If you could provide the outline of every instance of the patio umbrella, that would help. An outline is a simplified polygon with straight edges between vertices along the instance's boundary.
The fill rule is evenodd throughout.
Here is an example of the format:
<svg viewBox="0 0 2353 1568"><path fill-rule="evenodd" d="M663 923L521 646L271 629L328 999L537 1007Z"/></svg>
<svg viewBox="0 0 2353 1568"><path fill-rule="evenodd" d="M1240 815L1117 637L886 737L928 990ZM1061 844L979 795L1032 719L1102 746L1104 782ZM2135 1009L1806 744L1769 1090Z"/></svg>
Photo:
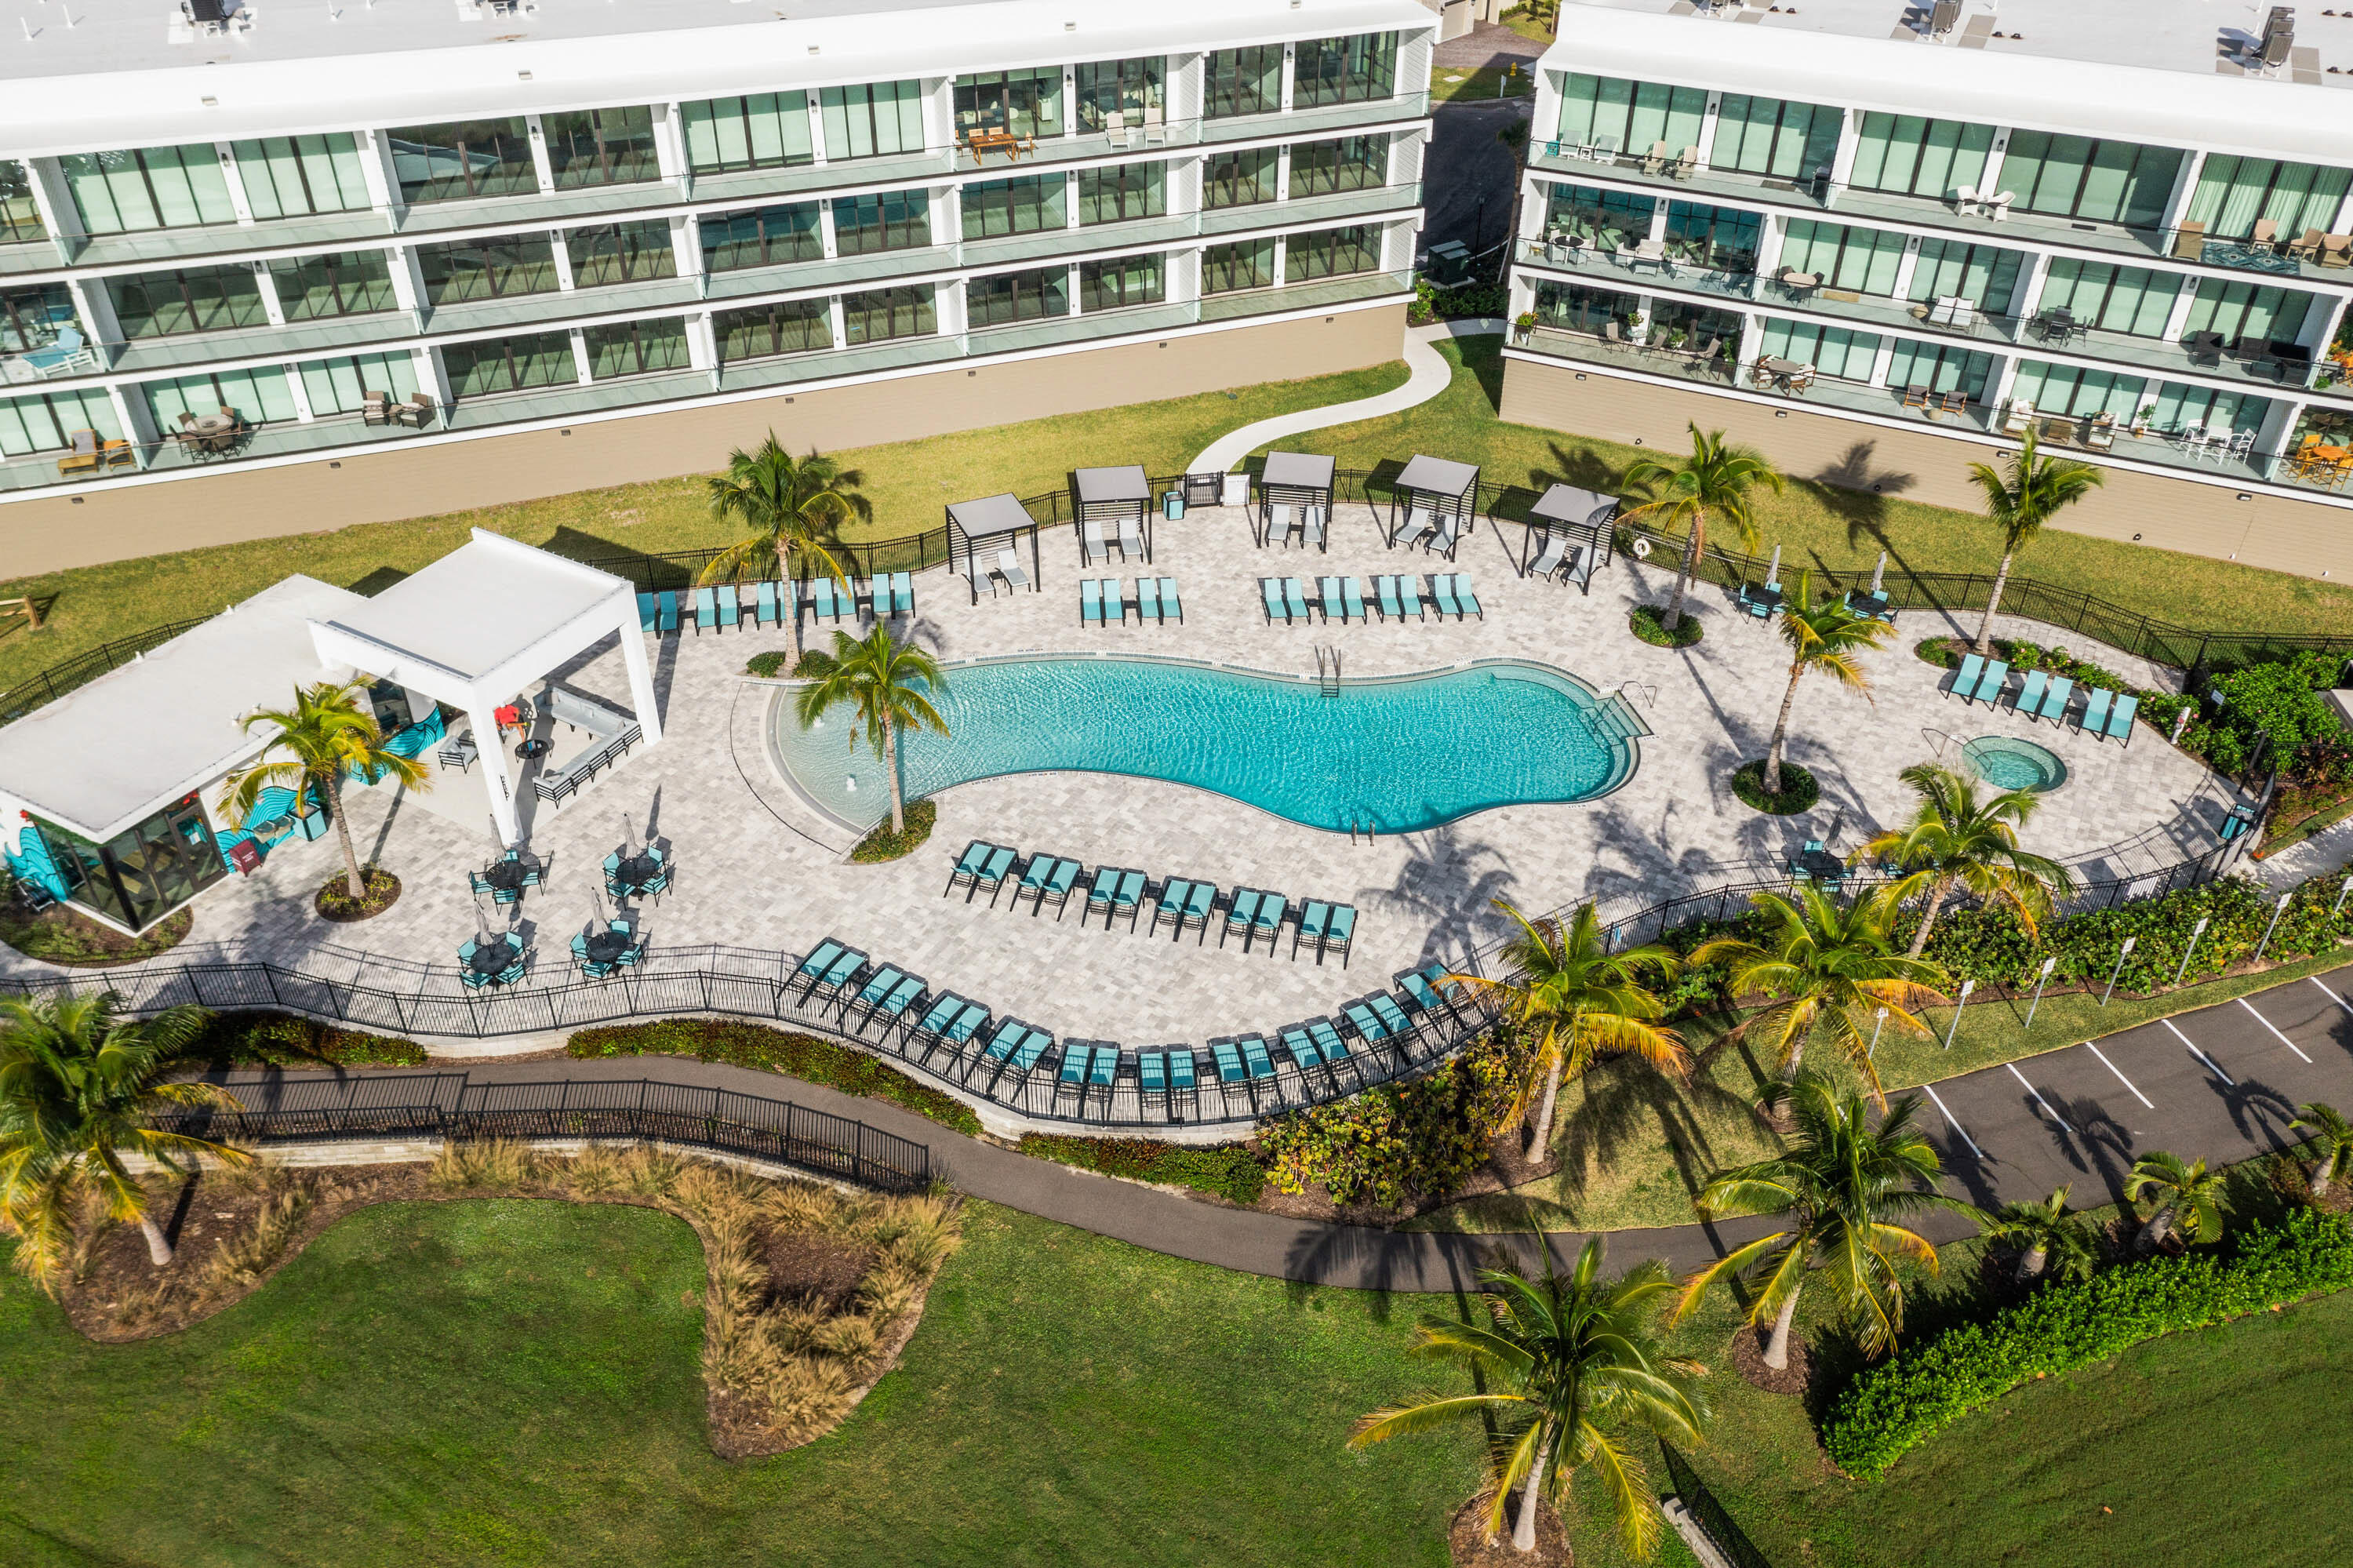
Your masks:
<svg viewBox="0 0 2353 1568"><path fill-rule="evenodd" d="M1767 579L1767 585L1778 583L1778 566L1783 547L1777 544L1773 550L1770 566Z"/></svg>
<svg viewBox="0 0 2353 1568"><path fill-rule="evenodd" d="M1884 570L1888 558L1888 551L1883 550L1880 554L1872 581L1871 589L1873 596L1877 597L1881 595Z"/></svg>
<svg viewBox="0 0 2353 1568"><path fill-rule="evenodd" d="M633 825L628 813L624 811L623 821L623 832L621 842L621 857L625 862L633 858L635 854Z"/></svg>

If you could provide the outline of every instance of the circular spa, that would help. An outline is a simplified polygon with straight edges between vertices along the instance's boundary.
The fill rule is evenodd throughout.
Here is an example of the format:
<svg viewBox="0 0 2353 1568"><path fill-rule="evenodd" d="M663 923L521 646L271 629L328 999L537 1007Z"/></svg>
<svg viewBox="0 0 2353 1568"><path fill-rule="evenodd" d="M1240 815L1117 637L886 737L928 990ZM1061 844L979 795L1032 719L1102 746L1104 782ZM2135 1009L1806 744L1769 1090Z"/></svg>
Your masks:
<svg viewBox="0 0 2353 1568"><path fill-rule="evenodd" d="M1608 794L1633 773L1639 727L1619 701L1603 699L1566 673L1521 662L1498 662L1429 674L1336 683L1141 659L1035 657L952 665L936 705L950 731L902 736L902 780L909 800L996 775L1078 770L1152 779L1213 791L1314 829L1392 832L1429 828L1501 805L1572 802ZM786 690L772 709L771 741L785 769L808 799L844 821L864 828L889 810L881 761L840 710L805 730Z"/></svg>
<svg viewBox="0 0 2353 1568"><path fill-rule="evenodd" d="M2048 748L2029 741L2007 736L1982 736L1964 744L1962 755L1973 772L1998 789L2045 793L2063 787L2069 773L2062 759Z"/></svg>

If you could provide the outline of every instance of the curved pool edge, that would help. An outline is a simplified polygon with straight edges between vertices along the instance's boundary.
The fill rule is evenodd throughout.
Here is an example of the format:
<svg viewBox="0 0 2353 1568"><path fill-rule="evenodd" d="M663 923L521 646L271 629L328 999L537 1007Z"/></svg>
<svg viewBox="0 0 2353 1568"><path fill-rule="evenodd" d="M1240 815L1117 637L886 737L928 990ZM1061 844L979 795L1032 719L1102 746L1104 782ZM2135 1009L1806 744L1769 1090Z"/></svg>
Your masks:
<svg viewBox="0 0 2353 1568"><path fill-rule="evenodd" d="M1608 741L1625 749L1626 765L1597 789L1571 800L1505 801L1423 827L1379 831L1381 836L1395 837L1451 826L1498 810L1540 807L1576 807L1604 800L1630 784L1642 765L1642 740L1655 734L1620 692L1606 693L1576 673L1535 660L1507 656L1473 659L1404 672L1341 678L1348 685L1394 684L1490 668L1515 668L1535 672L1574 686L1590 699L1598 714L1616 704L1634 727L1605 735ZM1216 672L1304 686L1316 683L1317 676L1219 661L1089 649L1071 651L1029 650L1009 653L981 655L942 664L943 673L1007 664L1086 661L1151 664ZM1332 836L1357 836L1345 828L1328 828L1293 818L1238 796L1154 775L1107 768L1050 768L993 774L948 785L916 798L936 800L971 786L1006 778L1071 776L1132 779L1166 786L1235 804L1293 828ZM783 778L797 800L827 821L862 838L887 816L887 802L870 821L854 821L817 800L794 774L779 746L777 717L792 686L776 683L763 730L763 744L772 771Z"/></svg>

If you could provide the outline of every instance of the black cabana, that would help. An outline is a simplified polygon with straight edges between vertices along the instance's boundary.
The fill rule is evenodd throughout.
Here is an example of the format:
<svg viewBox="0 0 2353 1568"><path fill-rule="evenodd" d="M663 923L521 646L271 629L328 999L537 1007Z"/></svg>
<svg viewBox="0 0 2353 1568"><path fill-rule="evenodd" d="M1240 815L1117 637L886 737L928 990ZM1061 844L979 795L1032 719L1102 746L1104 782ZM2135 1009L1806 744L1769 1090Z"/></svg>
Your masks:
<svg viewBox="0 0 2353 1568"><path fill-rule="evenodd" d="M1333 508L1335 462L1331 456L1270 451L1259 479L1258 519L1260 542L1264 546L1286 540L1294 526L1299 529L1303 543L1314 543L1321 550L1328 549L1328 535Z"/></svg>
<svg viewBox="0 0 2353 1568"><path fill-rule="evenodd" d="M1151 562L1151 499L1149 480L1141 465L1080 469L1071 473L1072 507L1084 565L1108 560L1111 545L1117 543L1124 562L1139 554L1145 562Z"/></svg>
<svg viewBox="0 0 2353 1568"><path fill-rule="evenodd" d="M1039 592L1040 582L1039 525L1017 496L1008 493L950 504L946 509L949 566L966 578L976 604L985 584L994 596L999 578L1008 592L1025 588ZM1024 535L1028 537L1029 570L1022 572L1019 546Z"/></svg>
<svg viewBox="0 0 2353 1568"><path fill-rule="evenodd" d="M1453 560L1457 545L1471 531L1476 510L1480 470L1472 465L1416 454L1392 481L1388 538L1389 546L1422 545L1443 552L1449 561Z"/></svg>
<svg viewBox="0 0 2353 1568"><path fill-rule="evenodd" d="M1529 507L1519 563L1521 575L1561 579L1576 583L1589 596L1592 571L1614 559L1614 521L1620 503L1617 498L1556 482Z"/></svg>

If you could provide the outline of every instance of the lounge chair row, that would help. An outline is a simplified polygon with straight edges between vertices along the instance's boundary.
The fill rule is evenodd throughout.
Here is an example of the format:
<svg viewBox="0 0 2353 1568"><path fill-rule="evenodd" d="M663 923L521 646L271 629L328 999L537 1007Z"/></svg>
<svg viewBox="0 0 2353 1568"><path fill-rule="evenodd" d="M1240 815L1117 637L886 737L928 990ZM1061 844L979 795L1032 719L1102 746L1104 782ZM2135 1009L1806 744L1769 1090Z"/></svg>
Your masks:
<svg viewBox="0 0 2353 1568"><path fill-rule="evenodd" d="M1355 906L1314 899L1294 905L1284 895L1238 886L1222 898L1216 884L1174 875L1155 882L1141 870L1100 864L1091 873L1077 860L1039 851L1023 862L1017 850L974 840L955 866L944 897L963 887L969 902L981 890L990 891L993 903L1009 886L1014 909L1026 895L1033 901L1033 918L1050 902L1061 916L1083 885L1082 926L1087 916L1101 911L1107 927L1123 913L1134 931L1146 903L1153 906L1155 935L1165 922L1177 938L1191 930L1205 943L1208 924L1220 922L1220 947L1233 935L1242 937L1245 953L1262 936L1273 949L1287 925L1294 937L1291 955L1295 959L1303 947L1314 953L1319 965L1326 956L1340 956L1345 968L1357 914Z"/></svg>
<svg viewBox="0 0 2353 1568"><path fill-rule="evenodd" d="M1081 541L1085 563L1091 565L1108 561L1113 541L1106 535L1102 519L1089 518L1081 523ZM1140 520L1131 515L1123 515L1116 520L1117 545L1124 561L1143 557L1146 552Z"/></svg>
<svg viewBox="0 0 2353 1568"><path fill-rule="evenodd" d="M2121 738L2128 747L2139 698L2132 693L2113 693L2105 688L2084 687L2084 705L2078 718L2079 733L2089 733L2099 738ZM2071 678L2036 670L2024 672L2012 704L2012 712L2032 718L2051 719L2063 726L2076 690ZM2006 694L2011 671L2006 662L1968 655L1947 692L1968 702L1983 701L1997 708Z"/></svg>
<svg viewBox="0 0 2353 1568"><path fill-rule="evenodd" d="M914 608L912 573L896 573L859 580L847 588L827 576L802 584L792 579L637 594L641 630L669 636L681 630L682 618L691 618L697 632L737 628L747 619L756 625L776 625L807 610L813 621L831 621L871 616L879 620L911 615Z"/></svg>
<svg viewBox="0 0 2353 1568"><path fill-rule="evenodd" d="M1303 578L1261 578L1263 609L1270 624L1280 619L1287 624L1308 623L1319 611L1326 623L1369 620L1375 609L1385 622L1424 618L1432 610L1441 619L1476 616L1483 620L1483 611L1467 574L1440 573L1430 576L1428 599L1424 598L1420 575L1377 576L1369 594L1362 577L1320 577L1315 598L1310 599Z"/></svg>
<svg viewBox="0 0 2353 1568"><path fill-rule="evenodd" d="M1436 964L1400 976L1397 993L1375 993L1343 1006L1339 1023L1327 1017L1313 1018L1275 1032L1282 1049L1303 1073L1319 1067L1335 1068L1355 1057L1357 1048L1403 1042L1431 1022L1455 1012L1445 993L1453 988L1443 964ZM1272 1078L1279 1070L1263 1034L1251 1033L1210 1040L1208 1044L1220 1083L1237 1083ZM1154 1087L1147 1064L1139 1086L1148 1092Z"/></svg>
<svg viewBox="0 0 2353 1568"><path fill-rule="evenodd" d="M1446 555L1451 560L1453 548L1460 538L1468 532L1467 520L1450 513L1441 514L1427 507L1414 506L1391 540L1391 545L1410 547L1419 545L1430 551Z"/></svg>
<svg viewBox="0 0 2353 1568"><path fill-rule="evenodd" d="M1328 541L1327 516L1323 506L1312 503L1294 504L1280 502L1269 502L1267 509L1267 542L1271 545L1286 544L1295 531L1303 546L1312 546L1320 550L1326 548Z"/></svg>
<svg viewBox="0 0 2353 1568"><path fill-rule="evenodd" d="M1121 578L1081 579L1082 625L1124 624L1128 615L1133 614L1140 624L1182 623L1184 618L1176 578L1137 577L1133 597L1124 594Z"/></svg>

